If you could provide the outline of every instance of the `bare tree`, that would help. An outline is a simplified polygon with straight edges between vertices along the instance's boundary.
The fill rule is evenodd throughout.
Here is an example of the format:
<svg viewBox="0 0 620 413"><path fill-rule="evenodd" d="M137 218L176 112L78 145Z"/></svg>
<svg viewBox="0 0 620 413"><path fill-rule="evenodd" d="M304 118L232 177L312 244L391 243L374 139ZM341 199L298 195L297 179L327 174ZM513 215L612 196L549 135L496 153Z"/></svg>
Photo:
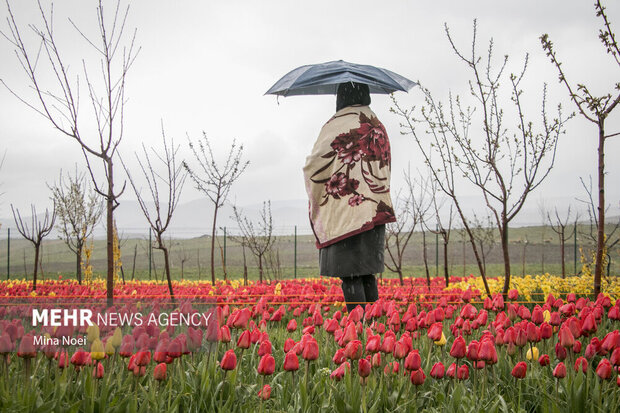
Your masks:
<svg viewBox="0 0 620 413"><path fill-rule="evenodd" d="M154 205L150 208L125 163L121 160L142 211L154 233L156 244L156 248L162 251L164 258L164 267L170 295L173 302L175 301L171 280L170 267L169 249L164 240L164 234L168 228L180 197L187 175L182 165L177 163L177 154L180 146L174 146L174 140L167 141L162 123L162 148L148 150L142 145L143 153L142 160L136 152L135 156L148 187L149 193L147 197ZM153 164L157 160L164 172L160 174L159 167Z"/></svg>
<svg viewBox="0 0 620 413"><path fill-rule="evenodd" d="M76 276L78 283L82 284L82 273L81 268L83 247L86 241L92 234L95 227L99 221L103 212L103 205L98 194L89 187L84 174L79 174L76 167L75 176L67 174L66 181L61 170L58 184L48 186L52 192L52 198L54 202L57 221L56 229L60 232L59 238L63 240L68 247L76 256Z"/></svg>
<svg viewBox="0 0 620 413"><path fill-rule="evenodd" d="M407 246L414 232L414 229L417 224L417 217L414 213L411 192L409 191L407 196L401 197L400 193L396 196L394 208L397 217L397 221L386 225L385 238L385 248L390 258L390 261L385 260L385 266L391 271L397 273L399 277L400 285L404 285L402 267L404 254Z"/></svg>
<svg viewBox="0 0 620 413"><path fill-rule="evenodd" d="M580 234L585 237L588 242L598 246L598 231L597 208L594 200L592 184L592 179L590 176L589 184L586 184L582 178L580 178L581 183L587 195L587 199L582 199L578 198L577 200L585 204L587 208L588 220L588 225L586 231L580 231ZM602 266L607 266L607 271L609 274L609 266L610 252L620 241L620 233L617 233L620 226L620 216L617 222L610 227L608 227L605 236L605 242L603 246L603 259ZM607 212L609 204L604 211ZM595 261L597 259L595 254Z"/></svg>
<svg viewBox="0 0 620 413"><path fill-rule="evenodd" d="M51 216L47 208L46 209L42 219L37 216L36 207L31 203L31 220L30 225L24 222L18 209L14 208L11 203L11 208L16 226L19 232L24 238L33 243L35 250L35 254L33 278L33 290L36 290L37 276L40 259L40 250L43 239L50 233L53 228L56 216L54 207Z"/></svg>
<svg viewBox="0 0 620 413"><path fill-rule="evenodd" d="M597 126L598 130L598 201L596 218L597 228L597 246L594 279L594 294L595 298L600 293L601 277L603 270L603 256L606 242L605 225L605 164L604 160L605 154L605 143L607 139L620 134L620 132L606 135L605 128L605 121L620 102L620 82L616 82L611 88L615 89L614 96L610 93L598 96L593 95L585 84L581 83L571 85L567 78L548 35L544 34L540 38L542 47L559 73L559 81L565 85L572 101L576 106L579 112L583 117ZM601 18L603 27L599 31L599 38L607 53L611 55L616 64L620 67L620 49L605 10L600 1L596 0L595 6L596 16Z"/></svg>
<svg viewBox="0 0 620 413"><path fill-rule="evenodd" d="M550 121L547 116L546 105L546 85L543 89L541 131L536 131L531 121L527 119L522 106L522 93L521 84L527 68L527 54L520 74L509 74L511 105L504 107L504 92L500 88L509 56L505 56L497 71L493 68L493 40L490 41L486 62L476 52L476 24L474 20L471 56L467 57L457 48L446 24L446 35L455 54L472 72L469 91L473 98L474 107L462 104L461 97L449 95L446 109L442 103L435 100L430 91L424 87L425 102L419 120L411 117L413 111L402 110L396 103L395 112L405 119L404 129L413 136L442 191L451 198L467 232L470 233L468 221L460 202L461 198L456 189L456 174L480 191L500 233L504 265L504 282L503 293L507 294L510 284L510 262L508 238L509 224L521 210L529 194L538 187L550 172L554 164L558 138L563 133L565 120L558 105L558 117ZM426 148L427 140L417 132L415 125L418 121L424 124L430 137L430 148ZM514 128L510 131L504 124L505 113L514 112ZM469 234L480 272L484 271L473 235ZM472 126L475 114L480 114L480 128L472 132ZM485 286L489 295L485 274L483 275Z"/></svg>
<svg viewBox="0 0 620 413"><path fill-rule="evenodd" d="M126 81L127 74L139 51L134 49L135 29L125 44L124 31L129 8L122 9L118 0L110 23L100 0L97 7L98 37L90 38L69 18L70 23L76 30L77 34L89 44L101 56L95 71L101 74L100 82L95 82L85 60L81 62L83 78L92 112L92 118L85 118L80 110L80 97L84 93L80 88L80 78L70 70L70 64L62 58L61 46L55 36L53 25L53 8L47 13L38 1L42 25L29 24L40 44L32 50L27 47L10 6L7 0L9 33L1 33L15 46L15 54L28 78L28 82L34 93L34 97L27 97L14 91L2 80L6 88L22 102L49 121L54 129L78 143L85 159L96 191L106 199L107 253L107 306L113 305L114 270L113 249L113 214L123 190L115 193L113 161L123 136ZM93 159L101 162L105 179L102 185L95 178ZM41 69L44 63L48 63L47 72L53 80L47 85L45 75ZM63 47L71 48L72 44Z"/></svg>
<svg viewBox="0 0 620 413"><path fill-rule="evenodd" d="M263 206L260 212L260 217L258 223L256 224L243 215L242 211L233 205L234 216L241 232L240 237L231 237L241 244L243 248L247 247L257 259L259 267L259 280L263 283L263 262L277 238L273 235L273 225L270 201L263 202Z"/></svg>
<svg viewBox="0 0 620 413"><path fill-rule="evenodd" d="M570 239L574 234L576 230L576 226L573 226L572 231L565 231L571 219L571 206L569 205L565 218L561 218L556 206L555 211L555 216L553 220L549 213L547 213L547 220L553 232L557 233L560 246L561 254L561 258L562 278L565 278L566 273L565 268L565 245L566 241ZM574 217L575 223L578 219L578 216Z"/></svg>
<svg viewBox="0 0 620 413"><path fill-rule="evenodd" d="M427 230L432 233L441 237L443 249L444 269L444 275L446 286L447 288L449 285L448 249L448 248L454 215L453 204L450 203L447 219L442 219L441 211L445 202L445 198L442 202L438 202L438 197L435 195L439 190L436 180L431 180L429 189L430 191L432 201L431 203L435 218L435 228L434 230L425 223Z"/></svg>
<svg viewBox="0 0 620 413"><path fill-rule="evenodd" d="M487 214L484 219L479 217L474 213L471 222L471 231L474 237L475 242L478 246L480 253L480 255L485 272L486 272L486 264L488 255L493 249L496 243L494 223L491 215Z"/></svg>
<svg viewBox="0 0 620 413"><path fill-rule="evenodd" d="M215 159L208 138L203 131L203 139L198 141L198 149L190 140L189 145L199 166L200 171L190 168L187 162L183 162L184 167L195 184L197 189L205 193L212 202L214 207L211 238L211 274L212 284L215 285L215 274L214 257L216 226L219 208L223 206L226 201L232 185L245 170L250 161L242 161L243 145L237 147L235 140L233 140L226 161L223 166L217 163Z"/></svg>

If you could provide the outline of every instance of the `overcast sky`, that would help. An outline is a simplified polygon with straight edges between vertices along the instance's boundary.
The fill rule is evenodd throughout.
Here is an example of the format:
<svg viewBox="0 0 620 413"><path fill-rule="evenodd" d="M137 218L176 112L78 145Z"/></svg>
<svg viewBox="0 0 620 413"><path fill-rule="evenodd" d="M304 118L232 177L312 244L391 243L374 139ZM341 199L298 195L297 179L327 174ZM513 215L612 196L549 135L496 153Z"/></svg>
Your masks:
<svg viewBox="0 0 620 413"><path fill-rule="evenodd" d="M182 146L182 156L191 161L186 135L196 140L204 130L219 155L223 156L233 139L243 144L251 166L233 188L230 200L245 205L271 200L306 199L301 169L322 125L335 111L334 96L299 96L279 99L262 95L279 78L297 66L340 59L387 68L424 85L439 99L446 99L448 92L468 96L468 68L452 53L442 25L447 22L460 48L470 51L473 19L478 18L478 49L485 53L490 37L494 39L497 62L505 54L510 55L508 71L520 71L525 53L531 54L525 85L526 113L538 123L543 82L549 84L549 110L562 102L567 113L575 110L554 68L541 50L539 35L549 33L570 82L586 83L594 94L607 93L618 80L619 68L604 51L597 38L600 22L595 16L592 1L574 0L466 1L309 1L193 1L133 0L126 29L137 28L137 43L142 49L127 78L127 103L125 115L125 135L119 151L128 159L141 144L160 145L160 120L164 122L166 133ZM2 115L0 123L0 149L7 154L0 173L1 191L0 217L10 217L10 203L22 209L35 204L41 209L50 204L47 185L56 179L60 169L86 168L77 143L53 130L47 121L19 102L4 88L0 88ZM567 124L567 134L561 137L555 168L545 183L531 196L530 205L547 198L550 206L584 196L578 177L596 176L596 127L578 116ZM76 74L84 57L95 75L97 58L66 19L71 18L86 34L96 35L95 0L57 0L54 6L56 36L64 57ZM411 162L412 168L421 167L421 157L410 137L401 136L398 118L389 112L391 102L388 96L374 95L371 107L384 123L391 138L393 188L403 186L402 171ZM14 89L31 97L26 77L13 54L13 47L0 37L0 77ZM607 200L617 212L620 195L620 136L609 140L607 151ZM26 24L40 24L36 0L11 1L18 24L26 32ZM396 93L402 106L420 105L422 94L415 88L408 94ZM608 15L620 35L620 3L607 0ZM608 133L620 132L620 108L607 121ZM188 181L181 203L203 197ZM5 4L0 9L2 32L8 29ZM29 34L26 39L31 51L37 50L37 40ZM120 201L136 199L129 190ZM111 15L113 2L105 2L106 11ZM118 184L123 182L119 164ZM42 0L45 10L51 2Z"/></svg>

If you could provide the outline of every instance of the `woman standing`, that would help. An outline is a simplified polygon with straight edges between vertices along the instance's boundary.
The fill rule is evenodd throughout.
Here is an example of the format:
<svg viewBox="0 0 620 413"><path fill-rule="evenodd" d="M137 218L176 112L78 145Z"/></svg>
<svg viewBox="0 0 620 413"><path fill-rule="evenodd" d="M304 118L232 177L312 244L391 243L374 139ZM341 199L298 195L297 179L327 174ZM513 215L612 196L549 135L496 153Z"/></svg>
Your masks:
<svg viewBox="0 0 620 413"><path fill-rule="evenodd" d="M304 168L305 185L309 197L310 219L319 250L320 275L341 277L342 288L349 312L359 305L363 306L378 299L377 283L374 275L384 271L384 252L385 224L395 221L390 194L390 147L388 137L384 127L369 107L370 97L368 85L351 82L339 84L337 95L337 112L323 127Z"/></svg>

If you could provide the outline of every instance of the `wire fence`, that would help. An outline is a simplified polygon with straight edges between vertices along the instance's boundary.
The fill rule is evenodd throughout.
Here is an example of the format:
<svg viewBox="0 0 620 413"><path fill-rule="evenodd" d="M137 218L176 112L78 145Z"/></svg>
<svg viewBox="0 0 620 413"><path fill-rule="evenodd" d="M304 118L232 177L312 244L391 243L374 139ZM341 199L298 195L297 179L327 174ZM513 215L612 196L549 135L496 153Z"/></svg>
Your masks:
<svg viewBox="0 0 620 413"><path fill-rule="evenodd" d="M263 266L267 276L291 278L318 275L318 254L311 228L291 225L274 227L272 234L276 239L270 254L264 257ZM171 270L175 278L203 279L210 276L211 242L210 230L205 227L177 228L165 233L165 243L170 251ZM107 270L106 241L99 233L86 243L81 263L77 262L76 256L59 237L50 236L42 242L38 276L43 278L55 276L72 277L77 273L78 264L82 269L91 264L94 273L103 274ZM123 277L131 279L163 279L163 256L156 248L153 234L144 227L119 228L119 240ZM524 241L523 237L511 241L509 248L512 274L517 275L550 273L561 274L562 256L559 244L542 239L538 242ZM240 279L245 265L253 278L258 273L258 263L249 250L240 244L240 231L238 227L219 227L214 242L214 269L218 278L224 276ZM0 228L0 273L6 279L32 277L34 264L34 249L32 243L24 240L14 228L7 226ZM425 245L421 234L415 233L403 258L404 276L421 276L428 269L431 276L443 276L445 272L442 239L431 234L426 235L427 241ZM466 239L454 235L448 246L448 275L453 276L477 275L477 268L470 244ZM564 270L567 275L578 274L582 267L582 258L589 259L594 246L586 240L575 237L565 245L564 258ZM485 261L488 276L503 275L503 259L501 245L490 245ZM606 274L618 275L617 264L620 260L617 248L609 252ZM385 259L389 264L389 257L386 252ZM391 275L386 269L387 276Z"/></svg>

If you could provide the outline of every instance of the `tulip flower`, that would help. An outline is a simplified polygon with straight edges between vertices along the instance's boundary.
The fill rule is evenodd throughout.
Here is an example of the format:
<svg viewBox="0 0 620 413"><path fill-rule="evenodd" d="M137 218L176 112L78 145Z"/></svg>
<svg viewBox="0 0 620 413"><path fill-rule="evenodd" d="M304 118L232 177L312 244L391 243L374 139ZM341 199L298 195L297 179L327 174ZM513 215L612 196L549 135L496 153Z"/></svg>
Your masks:
<svg viewBox="0 0 620 413"><path fill-rule="evenodd" d="M454 341L450 351L450 355L455 358L459 359L465 357L466 355L466 344L464 339L462 336L458 336Z"/></svg>
<svg viewBox="0 0 620 413"><path fill-rule="evenodd" d="M371 372L371 367L372 367L370 363L367 359L363 358L358 361L358 373L360 377L365 378L369 376Z"/></svg>
<svg viewBox="0 0 620 413"><path fill-rule="evenodd" d="M286 371L295 371L299 369L299 362L298 357L296 353L292 351L288 351L285 356L283 369Z"/></svg>
<svg viewBox="0 0 620 413"><path fill-rule="evenodd" d="M567 326L568 325L564 324L560 327L559 336L559 342L562 347L567 348L573 347L575 340L573 335L571 331Z"/></svg>
<svg viewBox="0 0 620 413"><path fill-rule="evenodd" d="M378 353L373 354L371 362L373 368L374 367L380 367L381 365L381 353L376 352Z"/></svg>
<svg viewBox="0 0 620 413"><path fill-rule="evenodd" d="M596 369L596 373L602 380L606 380L610 379L612 372L612 366L609 360L605 358L603 358L599 363Z"/></svg>
<svg viewBox="0 0 620 413"><path fill-rule="evenodd" d="M561 361L567 358L567 351L565 347L562 347L560 343L558 342L555 347L556 357L557 359Z"/></svg>
<svg viewBox="0 0 620 413"><path fill-rule="evenodd" d="M237 347L244 349L248 349L250 347L251 343L251 334L249 330L244 330L240 335L238 340L237 343Z"/></svg>
<svg viewBox="0 0 620 413"><path fill-rule="evenodd" d="M566 368L563 362L561 362L554 368L553 372L553 376L557 378L565 378L567 373Z"/></svg>
<svg viewBox="0 0 620 413"><path fill-rule="evenodd" d="M343 378L347 370L350 370L350 366L349 362L344 362L330 374L330 378L335 379L333 380L339 381Z"/></svg>
<svg viewBox="0 0 620 413"><path fill-rule="evenodd" d="M525 362L521 361L516 364L511 373L511 375L517 379L523 379L526 375L527 369L527 365Z"/></svg>
<svg viewBox="0 0 620 413"><path fill-rule="evenodd" d="M412 370L410 377L411 383L417 386L424 384L425 379L426 377L422 369L417 369L413 371Z"/></svg>
<svg viewBox="0 0 620 413"><path fill-rule="evenodd" d="M82 349L78 349L73 355L70 360L71 364L72 364L77 367L79 367L83 366L87 364L89 358L89 354L83 350Z"/></svg>
<svg viewBox="0 0 620 413"><path fill-rule="evenodd" d="M587 360L583 357L579 357L576 361L574 366L574 370L577 372L581 371L580 370L585 374L587 371L588 364Z"/></svg>
<svg viewBox="0 0 620 413"><path fill-rule="evenodd" d="M371 335L368 339L366 345L366 352L369 353L375 353L379 351L380 349L381 343L381 339L380 335Z"/></svg>
<svg viewBox="0 0 620 413"><path fill-rule="evenodd" d="M533 347L529 349L528 349L526 353L526 358L527 360L531 360L533 359L535 360L539 358L539 351L537 347Z"/></svg>
<svg viewBox="0 0 620 413"><path fill-rule="evenodd" d="M228 343L232 340L231 337L231 333L229 328L226 324L220 327L219 341L223 343Z"/></svg>
<svg viewBox="0 0 620 413"><path fill-rule="evenodd" d="M266 354L272 354L272 346L270 341L269 340L265 340L259 345L258 354L259 358L265 355Z"/></svg>
<svg viewBox="0 0 620 413"><path fill-rule="evenodd" d="M445 373L445 368L443 364L444 363L438 362L436 363L435 363L431 369L430 374L430 376L434 378L435 379L441 379L444 377Z"/></svg>
<svg viewBox="0 0 620 413"><path fill-rule="evenodd" d="M405 361L405 369L409 370L410 371L417 370L421 368L421 358L417 350L413 350L415 351L412 351L406 356Z"/></svg>
<svg viewBox="0 0 620 413"><path fill-rule="evenodd" d="M306 342L301 353L302 357L305 361L310 361L318 359L319 353L319 349L317 341L313 338L312 338Z"/></svg>
<svg viewBox="0 0 620 413"><path fill-rule="evenodd" d="M154 379L158 381L162 381L166 379L167 371L167 365L164 363L159 363L155 368L153 372Z"/></svg>
<svg viewBox="0 0 620 413"><path fill-rule="evenodd" d="M286 329L287 329L288 332L292 332L296 330L297 328L297 322L295 319L291 319L287 325Z"/></svg>
<svg viewBox="0 0 620 413"><path fill-rule="evenodd" d="M270 375L274 373L275 369L275 360L271 354L266 354L260 359L257 370L259 374L264 375Z"/></svg>
<svg viewBox="0 0 620 413"><path fill-rule="evenodd" d="M92 360L100 360L104 358L105 358L106 354L105 355L104 347L100 339L98 338L97 338L92 341L91 347L91 351L90 355Z"/></svg>
<svg viewBox="0 0 620 413"><path fill-rule="evenodd" d="M229 349L231 350L226 351L220 363L220 367L224 370L232 370L236 368L237 362L237 358L233 349Z"/></svg>
<svg viewBox="0 0 620 413"><path fill-rule="evenodd" d="M271 387L269 384L265 384L258 394L258 397L263 400L267 400L270 398L271 392Z"/></svg>
<svg viewBox="0 0 620 413"><path fill-rule="evenodd" d="M104 376L104 367L102 363L98 362L95 368L93 369L92 376L97 379L102 379Z"/></svg>
<svg viewBox="0 0 620 413"><path fill-rule="evenodd" d="M402 339L397 341L394 347L394 353L393 351L394 358L398 360L403 359L406 355L408 351L408 347Z"/></svg>
<svg viewBox="0 0 620 413"><path fill-rule="evenodd" d="M460 380L465 380L469 378L469 369L467 365L463 365L459 367L457 371L457 379Z"/></svg>
<svg viewBox="0 0 620 413"><path fill-rule="evenodd" d="M431 325L428 330L427 334L428 338L435 342L440 340L443 333L443 327L442 323L438 322L436 322Z"/></svg>
<svg viewBox="0 0 620 413"><path fill-rule="evenodd" d="M347 344L344 350L344 356L349 359L352 360L356 360L361 358L362 354L362 345L360 341L358 340L353 340Z"/></svg>
<svg viewBox="0 0 620 413"><path fill-rule="evenodd" d="M544 367L549 365L550 363L550 359L549 355L545 354L544 354L539 357L538 361L541 367Z"/></svg>
<svg viewBox="0 0 620 413"><path fill-rule="evenodd" d="M517 290L516 289L512 289L508 291L508 299L512 301L514 301L518 299L518 295L519 295Z"/></svg>
<svg viewBox="0 0 620 413"><path fill-rule="evenodd" d="M466 357L471 361L477 361L479 358L479 351L480 345L477 340L472 340L468 346L467 349Z"/></svg>

